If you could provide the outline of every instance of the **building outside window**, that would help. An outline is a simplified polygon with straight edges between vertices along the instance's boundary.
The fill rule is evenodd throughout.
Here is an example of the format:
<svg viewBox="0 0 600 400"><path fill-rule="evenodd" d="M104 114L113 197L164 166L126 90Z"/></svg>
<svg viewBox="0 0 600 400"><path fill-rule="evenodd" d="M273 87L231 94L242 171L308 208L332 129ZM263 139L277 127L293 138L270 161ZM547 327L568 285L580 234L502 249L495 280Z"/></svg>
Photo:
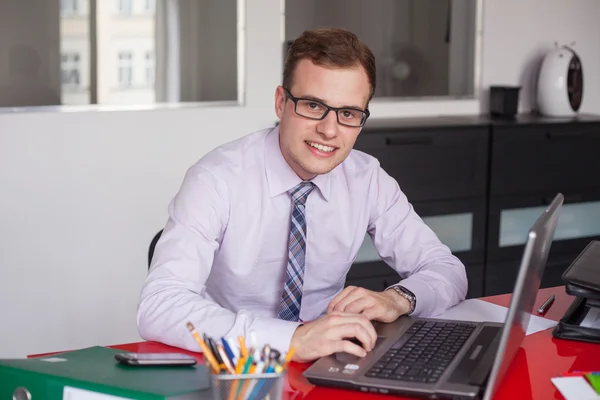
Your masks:
<svg viewBox="0 0 600 400"><path fill-rule="evenodd" d="M63 53L61 56L61 81L62 85L79 86L81 82L80 71L80 55L77 53Z"/></svg>
<svg viewBox="0 0 600 400"><path fill-rule="evenodd" d="M117 10L119 14L124 15L131 15L132 11L132 0L117 0Z"/></svg>
<svg viewBox="0 0 600 400"><path fill-rule="evenodd" d="M151 51L146 51L145 56L146 81L146 85L150 86L154 85L155 77L155 66L154 53Z"/></svg>
<svg viewBox="0 0 600 400"><path fill-rule="evenodd" d="M78 0L61 0L60 6L61 8L61 12L65 14L77 14L78 12Z"/></svg>
<svg viewBox="0 0 600 400"><path fill-rule="evenodd" d="M117 62L118 68L118 85L121 87L127 87L132 86L133 80L133 55L131 51L122 51L118 53L118 58Z"/></svg>
<svg viewBox="0 0 600 400"><path fill-rule="evenodd" d="M144 11L147 13L154 13L155 10L156 0L145 0L145 6Z"/></svg>

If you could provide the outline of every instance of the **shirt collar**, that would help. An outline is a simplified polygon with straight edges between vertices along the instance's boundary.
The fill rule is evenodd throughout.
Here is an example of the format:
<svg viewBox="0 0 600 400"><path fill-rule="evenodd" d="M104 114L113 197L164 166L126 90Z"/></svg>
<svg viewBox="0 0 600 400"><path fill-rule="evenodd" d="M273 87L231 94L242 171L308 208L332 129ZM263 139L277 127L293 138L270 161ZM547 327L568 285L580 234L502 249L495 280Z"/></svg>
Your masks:
<svg viewBox="0 0 600 400"><path fill-rule="evenodd" d="M265 164L267 182L271 198L288 191L293 188L302 181L289 165L282 155L279 143L279 127L275 127L272 131L268 133L265 142ZM323 198L328 202L330 195L330 187L331 173L318 175L311 180L319 190Z"/></svg>

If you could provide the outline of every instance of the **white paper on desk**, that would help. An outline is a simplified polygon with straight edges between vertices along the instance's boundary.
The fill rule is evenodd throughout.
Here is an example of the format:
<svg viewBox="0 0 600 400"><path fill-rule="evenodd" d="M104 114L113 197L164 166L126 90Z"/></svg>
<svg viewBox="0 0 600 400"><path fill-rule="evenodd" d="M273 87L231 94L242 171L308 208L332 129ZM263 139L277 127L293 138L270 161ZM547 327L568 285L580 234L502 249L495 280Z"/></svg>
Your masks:
<svg viewBox="0 0 600 400"><path fill-rule="evenodd" d="M483 322L484 321L505 323L508 310L508 308L478 299L468 299L451 308L439 315L434 316L434 318L455 320ZM549 319L531 315L526 335L529 335L555 326L557 322Z"/></svg>
<svg viewBox="0 0 600 400"><path fill-rule="evenodd" d="M584 319L580 324L581 327L585 327L589 328L600 329L600 310L597 308L590 308Z"/></svg>
<svg viewBox="0 0 600 400"><path fill-rule="evenodd" d="M586 379L580 376L576 376L572 377L559 377L551 378L552 382L566 400L600 400L600 397L586 380Z"/></svg>
<svg viewBox="0 0 600 400"><path fill-rule="evenodd" d="M73 387L65 386L63 390L63 400L129 400L128 398L100 393Z"/></svg>

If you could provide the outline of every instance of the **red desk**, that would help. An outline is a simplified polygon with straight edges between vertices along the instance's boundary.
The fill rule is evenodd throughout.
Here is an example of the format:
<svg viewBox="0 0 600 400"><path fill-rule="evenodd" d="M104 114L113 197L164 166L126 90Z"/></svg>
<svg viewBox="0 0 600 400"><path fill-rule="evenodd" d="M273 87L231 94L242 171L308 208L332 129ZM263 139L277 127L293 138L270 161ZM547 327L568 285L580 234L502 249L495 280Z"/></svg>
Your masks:
<svg viewBox="0 0 600 400"><path fill-rule="evenodd" d="M577 370L600 370L600 345L556 339L552 337L551 328L526 337L495 399L517 400L542 399L559 399L563 398L550 381L552 377L559 376L565 372ZM355 399L391 399L389 395L369 394L348 390L317 387L309 383L301 374L310 364L291 363L285 388L284 399L327 399L342 398L350 400ZM556 294L556 300L545 317L559 321L571 303L573 298L565 293L564 287L541 289L536 300L536 310L550 294ZM180 349L153 342L134 343L110 346L119 349L136 352L185 352ZM482 298L482 300L508 307L511 294ZM202 361L202 354L187 352L197 358Z"/></svg>

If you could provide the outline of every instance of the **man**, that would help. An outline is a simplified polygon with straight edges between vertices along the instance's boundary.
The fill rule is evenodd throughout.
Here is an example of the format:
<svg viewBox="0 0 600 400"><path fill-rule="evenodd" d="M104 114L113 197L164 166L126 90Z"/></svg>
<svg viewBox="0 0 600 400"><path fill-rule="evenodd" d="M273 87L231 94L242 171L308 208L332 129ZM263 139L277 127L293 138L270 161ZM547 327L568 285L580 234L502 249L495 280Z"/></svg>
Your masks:
<svg viewBox="0 0 600 400"><path fill-rule="evenodd" d="M284 352L293 345L295 361L310 361L339 351L363 357L375 344L376 334L371 321L391 322L403 314L434 315L466 298L467 284L464 266L420 219L395 181L381 169L375 158L351 149L369 114L368 105L375 88L375 61L370 49L350 32L338 29L319 29L305 32L291 45L286 62L283 83L275 92L275 111L281 122L277 128L259 131L213 150L188 170L180 190L169 206L169 218L155 252L150 271L142 290L138 312L138 329L143 338L193 350L199 350L185 325L190 320L200 332L218 338L254 334L259 346L267 344ZM365 232L369 232L381 257L398 272L403 281L380 293L356 287L343 288L346 275L363 241Z"/></svg>

